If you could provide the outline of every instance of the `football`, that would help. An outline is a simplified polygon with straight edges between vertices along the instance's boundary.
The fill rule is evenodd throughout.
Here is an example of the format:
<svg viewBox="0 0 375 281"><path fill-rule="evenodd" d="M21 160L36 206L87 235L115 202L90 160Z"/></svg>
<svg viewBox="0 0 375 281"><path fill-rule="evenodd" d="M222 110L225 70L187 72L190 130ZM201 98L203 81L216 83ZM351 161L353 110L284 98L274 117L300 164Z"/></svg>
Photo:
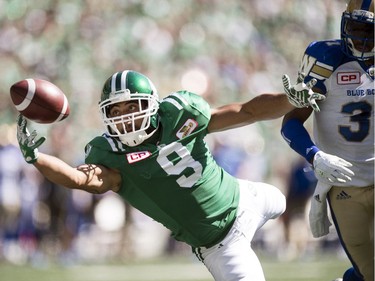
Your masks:
<svg viewBox="0 0 375 281"><path fill-rule="evenodd" d="M19 112L25 117L35 122L45 124L57 122L62 120L69 116L70 110L68 101L64 93L54 84L48 81L40 79L24 79L13 84L10 89L10 95L13 103L18 112Z"/></svg>

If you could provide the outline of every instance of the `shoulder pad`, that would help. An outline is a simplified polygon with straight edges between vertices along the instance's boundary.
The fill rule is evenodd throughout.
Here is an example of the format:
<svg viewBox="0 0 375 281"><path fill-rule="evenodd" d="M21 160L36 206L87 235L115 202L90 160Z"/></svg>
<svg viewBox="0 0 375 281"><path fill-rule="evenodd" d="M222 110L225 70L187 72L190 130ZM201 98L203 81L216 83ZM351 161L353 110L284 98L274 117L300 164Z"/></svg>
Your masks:
<svg viewBox="0 0 375 281"><path fill-rule="evenodd" d="M112 138L105 134L101 136L96 137L88 143L85 147L85 163L98 164L103 164L107 162L109 158L109 155L117 154L121 154L125 152L124 146L121 142L116 140L117 139ZM111 165L106 164L109 166Z"/></svg>
<svg viewBox="0 0 375 281"><path fill-rule="evenodd" d="M317 78L317 83L315 87L319 88L325 92L326 90L324 85L324 81L330 77L337 67L347 60L346 56L344 54L341 50L341 40L327 40L323 41L317 41L313 42L307 47L300 65L299 71L305 73L306 77L305 78L306 83L313 78Z"/></svg>
<svg viewBox="0 0 375 281"><path fill-rule="evenodd" d="M201 96L185 91L179 91L174 93L173 93L162 100L159 108L159 112L164 132L163 135L169 135L174 136L178 139L186 138L189 135L193 136L197 133L204 131L207 127L210 119L211 110L209 105Z"/></svg>
<svg viewBox="0 0 375 281"><path fill-rule="evenodd" d="M114 138L110 137L106 134L104 134L101 136L96 137L87 144L86 147L89 145L92 147L95 147L104 151L119 152L121 152L120 153L125 151L125 145L123 144L118 140Z"/></svg>
<svg viewBox="0 0 375 281"><path fill-rule="evenodd" d="M179 111L183 109L190 111L194 114L202 114L209 118L210 116L210 107L206 101L200 96L196 94L186 91L177 91L168 96L162 100L161 105L166 107L172 106Z"/></svg>

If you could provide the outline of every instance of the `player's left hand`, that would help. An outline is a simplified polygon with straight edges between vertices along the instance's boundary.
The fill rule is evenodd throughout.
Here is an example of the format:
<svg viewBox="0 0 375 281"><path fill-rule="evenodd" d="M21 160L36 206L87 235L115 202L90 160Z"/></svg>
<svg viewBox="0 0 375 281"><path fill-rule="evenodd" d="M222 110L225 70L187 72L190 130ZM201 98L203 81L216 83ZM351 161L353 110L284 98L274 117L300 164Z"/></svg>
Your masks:
<svg viewBox="0 0 375 281"><path fill-rule="evenodd" d="M289 102L297 108L301 108L311 106L315 112L319 112L320 110L319 106L317 105L316 101L324 100L325 96L321 94L313 92L312 88L314 87L317 82L315 78L310 80L307 84L304 83L305 73L298 73L297 81L295 85L291 85L290 79L288 75L284 74L282 77L283 84L284 86L284 90L288 98Z"/></svg>
<svg viewBox="0 0 375 281"><path fill-rule="evenodd" d="M35 141L37 134L36 130L35 130L30 134L27 128L27 122L25 118L21 114L18 116L17 123L17 137L20 149L27 163L35 163L38 157L38 147L45 141L45 137L42 137Z"/></svg>

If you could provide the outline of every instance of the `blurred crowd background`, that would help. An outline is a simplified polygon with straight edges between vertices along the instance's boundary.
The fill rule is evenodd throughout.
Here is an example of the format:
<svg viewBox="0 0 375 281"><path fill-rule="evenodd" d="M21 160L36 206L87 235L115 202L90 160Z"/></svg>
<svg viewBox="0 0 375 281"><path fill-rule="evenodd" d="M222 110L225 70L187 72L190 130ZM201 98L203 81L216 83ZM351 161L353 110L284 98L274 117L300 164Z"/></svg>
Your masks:
<svg viewBox="0 0 375 281"><path fill-rule="evenodd" d="M20 154L15 136L15 122L17 114L9 96L9 88L14 82L27 78L41 78L55 83L67 94L71 108L71 115L64 121L51 125L42 125L30 122L29 126L48 138L40 150L57 156L75 166L84 162L84 145L94 137L104 132L97 107L103 83L113 72L130 69L144 73L154 82L162 98L176 90L188 90L204 96L213 107L227 103L245 101L261 93L283 91L281 77L285 72L295 81L300 60L307 45L312 41L339 37L341 13L345 8L345 0L272 0L227 0L109 0L0 0L0 150L0 261L21 264L29 263L40 266L53 262L62 263L121 261L167 255L190 254L190 249L184 244L171 240L167 230L127 205L113 193L98 196L57 186L45 180L32 165L27 165ZM338 251L335 233L321 240L312 239L306 220L307 201L315 185L314 173L304 171L308 164L289 148L280 135L281 119L251 125L243 128L208 136L207 140L217 161L230 173L241 178L271 183L280 188L288 198L287 212L281 219L269 223L255 236L254 247L265 254L290 259L313 256L316 251Z"/></svg>

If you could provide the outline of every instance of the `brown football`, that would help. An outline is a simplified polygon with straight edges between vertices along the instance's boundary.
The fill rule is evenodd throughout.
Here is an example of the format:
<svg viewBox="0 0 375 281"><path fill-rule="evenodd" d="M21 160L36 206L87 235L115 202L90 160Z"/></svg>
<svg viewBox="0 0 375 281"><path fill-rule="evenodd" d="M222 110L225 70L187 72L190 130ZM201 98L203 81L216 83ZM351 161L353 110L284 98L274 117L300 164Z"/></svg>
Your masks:
<svg viewBox="0 0 375 281"><path fill-rule="evenodd" d="M32 78L22 80L13 84L10 89L10 95L13 103L18 111L27 118L38 123L48 124L60 121L68 117L70 110L68 101L64 93L54 84L48 81L40 79L30 79Z"/></svg>

